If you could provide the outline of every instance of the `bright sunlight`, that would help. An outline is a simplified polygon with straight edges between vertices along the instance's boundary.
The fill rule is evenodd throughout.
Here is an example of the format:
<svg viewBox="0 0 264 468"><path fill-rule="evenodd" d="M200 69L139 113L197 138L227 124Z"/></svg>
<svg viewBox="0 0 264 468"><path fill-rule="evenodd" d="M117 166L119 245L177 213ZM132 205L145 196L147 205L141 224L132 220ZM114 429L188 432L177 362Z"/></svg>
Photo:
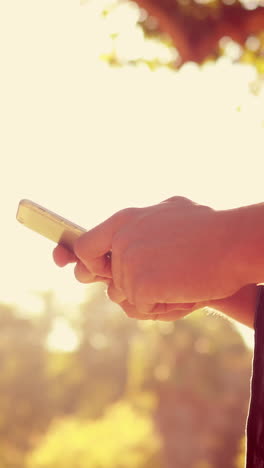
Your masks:
<svg viewBox="0 0 264 468"><path fill-rule="evenodd" d="M112 69L99 58L110 52L111 42L108 35L119 32L116 48L119 55L150 57L154 55L174 54L153 41L145 41L136 23L139 11L133 3L115 10L109 22L100 19L101 3L93 1L84 4L81 8L73 2L55 2L51 15L49 4L28 1L2 5L1 34L8 46L3 52L2 121L1 151L5 159L5 175L2 186L2 201L5 218L3 235L2 270L2 299L37 311L34 291L53 289L63 303L81 301L84 287L74 282L71 268L66 271L59 271L51 260L52 243L26 230L15 221L17 204L22 197L31 199L87 228L91 227L122 207L155 203L176 193L216 207L230 207L262 201L262 151L264 117L263 112L264 92L257 98L249 90L256 77L256 71L250 66L232 65L228 56L201 68L191 63L184 66L176 73L168 69L160 69L154 73L145 65ZM13 35L10 23L17 30ZM8 250L12 241L12 255Z"/></svg>
<svg viewBox="0 0 264 468"><path fill-rule="evenodd" d="M226 38L221 41L223 56L215 60L209 58L201 67L191 61L176 70L180 54L169 40L145 34L139 23L149 15L134 2L103 0L40 2L34 0L14 1L0 4L1 81L0 148L3 164L1 191L2 223L0 346L1 378L0 465L4 468L73 468L75 461L80 467L137 468L212 467L226 455L226 467L242 468L244 428L248 402L253 340L253 331L231 323L220 316L202 312L177 322L141 322L129 319L106 297L102 285L84 285L75 281L72 265L60 270L52 260L53 243L16 222L16 212L20 199L30 199L88 229L124 207L152 205L174 195L181 195L216 208L229 208L263 201L263 172L264 92L257 80L257 70L249 64L232 63L242 52L242 47ZM149 28L156 26L155 18L150 16ZM251 48L258 47L250 37Z"/></svg>

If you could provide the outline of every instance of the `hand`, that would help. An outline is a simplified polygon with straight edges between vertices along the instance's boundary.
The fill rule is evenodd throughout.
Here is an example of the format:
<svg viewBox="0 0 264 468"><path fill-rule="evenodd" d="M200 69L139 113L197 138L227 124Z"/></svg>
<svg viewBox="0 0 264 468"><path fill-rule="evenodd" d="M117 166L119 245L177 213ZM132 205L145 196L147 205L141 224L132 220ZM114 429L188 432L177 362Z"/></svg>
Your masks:
<svg viewBox="0 0 264 468"><path fill-rule="evenodd" d="M75 276L81 282L106 281L108 285L108 293L110 298L121 305L127 313L142 314L167 314L179 309L192 311L199 304L230 297L246 285L239 269L235 254L239 230L234 214L235 210L216 211L206 206L199 205L183 197L174 197L159 204L144 208L131 208L120 211L98 226L81 236L76 242L74 248L75 254L62 254L62 247L55 248L54 257L57 264L63 265L70 261L78 260L75 269ZM111 252L111 260L106 254Z"/></svg>
<svg viewBox="0 0 264 468"><path fill-rule="evenodd" d="M208 301L192 304L173 304L167 305L167 310L162 313L150 314L142 314L135 310L135 306L128 303L128 301L119 302L119 304L124 310L128 317L143 320L150 320L173 321L181 318L192 312L205 307L209 307L223 313L232 318L248 326L253 328L257 296L257 286L254 284L249 284L241 289L232 296L223 299ZM75 255L62 246L58 245L54 250L54 260L58 266L63 267L69 263L76 263L78 266L78 271L82 270L82 278L86 277L88 283L93 282L102 281L109 285L111 282L110 278L96 276L92 275ZM115 302L114 298L111 299Z"/></svg>

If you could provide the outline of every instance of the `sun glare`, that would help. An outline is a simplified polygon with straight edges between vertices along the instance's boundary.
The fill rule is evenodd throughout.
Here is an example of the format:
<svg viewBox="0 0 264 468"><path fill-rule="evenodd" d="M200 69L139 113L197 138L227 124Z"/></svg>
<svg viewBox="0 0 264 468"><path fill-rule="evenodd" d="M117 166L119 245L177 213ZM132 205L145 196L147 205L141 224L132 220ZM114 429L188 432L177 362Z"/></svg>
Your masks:
<svg viewBox="0 0 264 468"><path fill-rule="evenodd" d="M67 352L74 351L78 345L79 341L77 335L70 326L66 319L62 318L57 318L54 322L51 332L48 336L47 343L47 347L52 350L57 351Z"/></svg>
<svg viewBox="0 0 264 468"><path fill-rule="evenodd" d="M252 66L232 65L230 58L226 57L202 67L191 63L184 66L177 72L164 68L153 72L146 65L112 68L98 58L110 50L109 33L116 34L116 50L122 59L142 57L148 59L154 56L167 60L170 53L175 54L154 41L146 41L136 24L139 12L131 3L110 12L107 22L99 14L103 2L90 1L82 8L74 2L55 2L50 13L50 3L44 2L36 8L34 1L16 3L16 14L11 1L4 4L6 21L1 30L9 44L8 56L3 56L2 71L3 90L0 97L4 118L1 122L1 154L5 155L6 172L2 188L2 201L6 218L1 235L4 248L1 258L2 278L2 299L38 310L39 304L28 298L31 291L53 289L60 299L70 303L81 302L84 292L84 285L79 285L74 279L72 267L61 270L52 263L52 243L18 225L15 216L19 200L23 198L31 199L88 229L123 207L157 203L173 195L182 195L218 208L226 208L263 201L263 154L264 92L256 98L249 90L257 76ZM49 340L49 346L73 346L75 339L65 324L56 324ZM15 39L7 27L13 20L17 29Z"/></svg>

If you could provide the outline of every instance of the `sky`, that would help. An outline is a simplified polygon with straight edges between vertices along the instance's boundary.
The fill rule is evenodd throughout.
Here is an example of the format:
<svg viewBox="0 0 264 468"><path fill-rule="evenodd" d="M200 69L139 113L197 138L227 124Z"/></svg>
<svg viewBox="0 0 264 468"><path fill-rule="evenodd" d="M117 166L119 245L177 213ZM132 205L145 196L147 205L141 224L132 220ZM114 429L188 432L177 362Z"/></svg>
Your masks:
<svg viewBox="0 0 264 468"><path fill-rule="evenodd" d="M82 5L71 0L61 1L12 0L0 3L0 55L1 59L0 100L1 209L2 223L0 300L18 304L28 310L37 311L42 304L35 292L53 288L60 303L75 304L84 297L85 287L74 280L72 265L61 271L52 261L53 243L26 229L15 220L19 199L28 198L88 229L94 226L120 209L130 206L143 206L157 203L173 195L182 195L217 208L227 208L263 202L263 180L264 92L257 96L249 93L249 88L257 77L254 69L248 66L232 65L227 57L201 69L191 62L175 72L165 69L153 72L143 65L138 67L111 68L98 57L109 49L109 32L121 27L121 40L117 46L121 55L127 52L132 56L166 53L153 44L146 45L135 25L137 14L134 8L121 10L109 23L103 23L99 16L98 1L92 0Z"/></svg>

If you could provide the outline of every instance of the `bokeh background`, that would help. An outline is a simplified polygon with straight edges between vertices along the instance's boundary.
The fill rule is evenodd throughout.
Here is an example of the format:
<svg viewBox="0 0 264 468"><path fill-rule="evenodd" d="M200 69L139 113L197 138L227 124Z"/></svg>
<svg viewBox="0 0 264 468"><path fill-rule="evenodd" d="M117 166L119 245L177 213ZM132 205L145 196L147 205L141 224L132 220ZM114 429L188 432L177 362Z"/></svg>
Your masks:
<svg viewBox="0 0 264 468"><path fill-rule="evenodd" d="M28 198L89 229L120 209L157 203L173 195L182 195L217 208L229 208L263 201L264 68L263 47L263 5L252 0L241 2L152 0L137 2L108 0L66 1L14 0L0 3L0 49L1 65L0 92L1 216L0 363L0 468L163 468L241 468L244 463L244 436L248 405L253 344L253 331L230 321L211 310L203 310L176 322L141 322L127 318L119 307L108 301L102 284L85 285L75 282L72 265L60 270L52 261L52 243L19 225L15 218L19 199Z"/></svg>

